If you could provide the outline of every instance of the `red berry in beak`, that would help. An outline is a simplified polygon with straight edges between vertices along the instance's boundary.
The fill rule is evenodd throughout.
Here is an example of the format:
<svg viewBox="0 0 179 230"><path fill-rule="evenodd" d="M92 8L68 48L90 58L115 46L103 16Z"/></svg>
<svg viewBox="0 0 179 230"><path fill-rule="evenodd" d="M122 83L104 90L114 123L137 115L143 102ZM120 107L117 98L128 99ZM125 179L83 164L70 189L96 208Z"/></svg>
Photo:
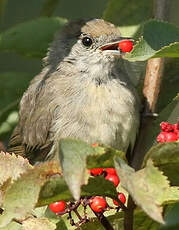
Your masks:
<svg viewBox="0 0 179 230"><path fill-rule="evenodd" d="M133 48L133 42L130 40L123 40L118 43L118 47L119 47L121 51L125 53L126 52L131 52L131 51Z"/></svg>

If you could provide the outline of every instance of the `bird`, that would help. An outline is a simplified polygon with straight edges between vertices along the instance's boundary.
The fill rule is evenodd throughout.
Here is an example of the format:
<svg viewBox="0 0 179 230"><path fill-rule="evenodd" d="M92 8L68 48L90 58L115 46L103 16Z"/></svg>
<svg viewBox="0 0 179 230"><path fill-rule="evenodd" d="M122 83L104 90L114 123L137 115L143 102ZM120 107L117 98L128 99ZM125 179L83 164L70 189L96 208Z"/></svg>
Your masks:
<svg viewBox="0 0 179 230"><path fill-rule="evenodd" d="M119 42L124 39L121 35L119 27L102 19L91 19L89 20L79 20L74 22L70 22L64 27L63 31L57 32L54 40L51 44L46 56L43 60L43 67L41 72L32 79L28 88L22 97L19 108L19 121L11 136L9 144L9 152L13 152L28 158L31 163L53 159L56 150L60 139L69 137L82 140L90 144L95 143L101 143L126 152L129 149L133 149L139 126L140 114L140 100L136 88L136 76L129 74L129 62L123 59L123 54L118 47Z"/></svg>

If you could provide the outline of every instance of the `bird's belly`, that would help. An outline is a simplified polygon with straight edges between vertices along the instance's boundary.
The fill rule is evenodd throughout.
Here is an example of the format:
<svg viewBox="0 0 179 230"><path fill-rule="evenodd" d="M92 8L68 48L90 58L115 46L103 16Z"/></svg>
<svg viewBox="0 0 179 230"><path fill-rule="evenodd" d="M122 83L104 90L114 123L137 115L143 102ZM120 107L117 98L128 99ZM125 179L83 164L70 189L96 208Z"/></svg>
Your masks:
<svg viewBox="0 0 179 230"><path fill-rule="evenodd" d="M99 142L125 151L128 147L130 143L135 141L136 134L138 126L138 110L136 106L136 102L133 94L128 91L124 90L122 97L118 90L115 94L115 91L110 91L106 89L96 92L90 94L95 95L95 96L86 99L86 101L78 107L78 105L74 106L73 110L68 115L64 110L63 115L63 119L65 119L65 122L59 120L58 124L59 130L57 137L57 139L67 137L71 137L78 138L91 143Z"/></svg>

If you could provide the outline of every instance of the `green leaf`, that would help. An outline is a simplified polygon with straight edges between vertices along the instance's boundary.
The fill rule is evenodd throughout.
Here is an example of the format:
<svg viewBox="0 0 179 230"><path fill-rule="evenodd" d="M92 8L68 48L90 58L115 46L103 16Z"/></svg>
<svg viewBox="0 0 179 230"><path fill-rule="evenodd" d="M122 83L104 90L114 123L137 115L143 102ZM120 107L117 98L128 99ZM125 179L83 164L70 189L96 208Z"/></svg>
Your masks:
<svg viewBox="0 0 179 230"><path fill-rule="evenodd" d="M163 110L173 98L176 97L177 93L179 93L179 80L178 76L179 66L179 58L172 58L165 60L165 66L162 78L162 83L160 89L159 97L158 99L156 111L161 112L162 108ZM175 118L176 120L176 117Z"/></svg>
<svg viewBox="0 0 179 230"><path fill-rule="evenodd" d="M134 230L158 230L159 226L159 224L155 222L150 218L143 212L140 210L136 210L134 213ZM115 230L124 230L123 224L124 218L124 213L122 212L120 212L115 214L107 216L108 221L110 222ZM97 218L93 218L90 220L92 221L82 225L80 229L83 230L95 229L96 230L103 230L104 228L101 224Z"/></svg>
<svg viewBox="0 0 179 230"><path fill-rule="evenodd" d="M117 192L115 187L112 182L111 182L107 180L102 176L98 176L94 178L90 178L88 183L87 185L83 185L81 191L82 189L81 194L83 196L94 196L99 195L109 197L115 199L117 199Z"/></svg>
<svg viewBox="0 0 179 230"><path fill-rule="evenodd" d="M100 168L114 167L114 163L113 160L114 156L118 156L124 160L127 161L126 158L125 153L123 152L108 146L103 145L92 148L94 149L94 154L90 155L87 156L87 164L88 168L93 168L102 167Z"/></svg>
<svg viewBox="0 0 179 230"><path fill-rule="evenodd" d="M64 178L73 196L76 200L78 200L80 196L80 189L82 185L87 183L87 180L89 176L89 174L85 173L86 171L86 161L88 162L89 168L92 167L99 166L101 167L105 165L106 166L110 166L112 165L113 155L117 155L125 157L123 153L109 148L101 148L99 147L95 148L85 142L78 140L72 139L68 138L70 139L61 139L59 143L59 157L62 169L64 174ZM89 157L88 159L86 158ZM93 163L96 162L95 164Z"/></svg>
<svg viewBox="0 0 179 230"><path fill-rule="evenodd" d="M85 173L86 167L86 159L87 155L94 154L95 154L94 148L91 147L91 146L84 142L79 140L69 139L62 139L59 143L59 157L62 169L64 176L64 178L71 192L77 201L80 197L80 189L81 185L87 183L87 178L88 178Z"/></svg>
<svg viewBox="0 0 179 230"><path fill-rule="evenodd" d="M133 37L134 37L138 30L139 30L140 26L140 24L136 24L138 25L134 25L128 26L129 25L125 26L119 26L122 38L123 37L130 37L128 38Z"/></svg>
<svg viewBox="0 0 179 230"><path fill-rule="evenodd" d="M159 223L158 223L154 221L150 218L140 209L136 209L134 212L134 230L158 230L159 228Z"/></svg>
<svg viewBox="0 0 179 230"><path fill-rule="evenodd" d="M67 201L72 200L72 196L69 190L67 185L62 177L58 175L55 175L47 181L46 182L42 187L40 192L38 201L37 206L42 206L47 205L54 202L61 200Z"/></svg>
<svg viewBox="0 0 179 230"><path fill-rule="evenodd" d="M142 36L136 44L133 49L132 52L128 53L124 56L124 58L130 61L144 61L150 58L155 57L179 57L179 28L171 24L154 20L151 20L144 24L143 30L143 34Z"/></svg>
<svg viewBox="0 0 179 230"><path fill-rule="evenodd" d="M47 162L49 163L44 163L38 166L33 167L33 168L28 170L23 174L16 180L11 184L9 183L4 195L3 203L3 207L4 211L0 217L0 227L4 227L13 219L22 219L29 215L32 211L36 204L39 196L40 190L43 185L51 175L59 173L59 167L57 163Z"/></svg>
<svg viewBox="0 0 179 230"><path fill-rule="evenodd" d="M179 189L175 187L170 187L166 176L163 175L161 171L154 167L152 161L148 160L146 167L136 172L119 158L116 157L115 163L118 175L120 179L122 185L129 193L132 197L136 204L140 207L152 218L156 221L160 223L164 223L162 215L162 209L161 205L165 203L179 201Z"/></svg>
<svg viewBox="0 0 179 230"><path fill-rule="evenodd" d="M179 42L174 42L176 43L173 43L168 46L162 48L158 51L157 51L153 57L169 57L178 58L179 56Z"/></svg>
<svg viewBox="0 0 179 230"><path fill-rule="evenodd" d="M179 176L178 178L179 172L179 142L169 142L167 143L162 143L152 147L146 155L144 161L143 165L145 165L148 159L152 159L155 165L160 168L169 179L173 185L175 185L179 186Z"/></svg>
<svg viewBox="0 0 179 230"><path fill-rule="evenodd" d="M54 177L53 176L50 180L45 183L41 190L38 202L37 206L41 206L46 205L59 200L70 201L68 200L73 200L73 198L66 184L63 179L58 176ZM83 185L81 189L81 197L88 196L94 196L98 195L103 196L110 197L114 199L117 199L117 192L115 187L112 182L108 181L102 176L98 176L98 177L90 177L87 185Z"/></svg>
<svg viewBox="0 0 179 230"><path fill-rule="evenodd" d="M46 218L36 218L32 217L30 218L26 219L28 220L23 221L22 228L22 230L36 230L34 229L43 230L54 230L56 229L56 225L52 223Z"/></svg>
<svg viewBox="0 0 179 230"><path fill-rule="evenodd" d="M40 18L30 21L19 24L12 28L0 34L0 51L5 51L16 52L23 55L30 57L39 57L41 58L45 56L50 42L53 40L54 34L57 30L61 30L65 24L66 24L67 20L62 18L57 17L51 18L47 18L43 17L45 18Z"/></svg>
<svg viewBox="0 0 179 230"><path fill-rule="evenodd" d="M179 210L179 203L176 203L167 213L165 217L165 219L166 225L161 227L160 230L178 230L179 228L179 220L178 216Z"/></svg>
<svg viewBox="0 0 179 230"><path fill-rule="evenodd" d="M126 0L109 0L107 6L106 10L104 11L103 18L108 21L110 21L117 25L133 25L141 23L152 17L152 8L153 4L152 1L144 0L142 1L134 0L127 3Z"/></svg>

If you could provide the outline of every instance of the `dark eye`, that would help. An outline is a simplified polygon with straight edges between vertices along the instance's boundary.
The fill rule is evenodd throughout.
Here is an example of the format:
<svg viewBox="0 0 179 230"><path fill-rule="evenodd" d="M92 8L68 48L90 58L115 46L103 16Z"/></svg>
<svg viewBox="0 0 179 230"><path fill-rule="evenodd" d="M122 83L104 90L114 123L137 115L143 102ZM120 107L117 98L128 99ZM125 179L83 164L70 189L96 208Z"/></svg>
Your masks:
<svg viewBox="0 0 179 230"><path fill-rule="evenodd" d="M89 37L83 37L82 40L83 45L89 47L91 46L93 42L91 38Z"/></svg>

